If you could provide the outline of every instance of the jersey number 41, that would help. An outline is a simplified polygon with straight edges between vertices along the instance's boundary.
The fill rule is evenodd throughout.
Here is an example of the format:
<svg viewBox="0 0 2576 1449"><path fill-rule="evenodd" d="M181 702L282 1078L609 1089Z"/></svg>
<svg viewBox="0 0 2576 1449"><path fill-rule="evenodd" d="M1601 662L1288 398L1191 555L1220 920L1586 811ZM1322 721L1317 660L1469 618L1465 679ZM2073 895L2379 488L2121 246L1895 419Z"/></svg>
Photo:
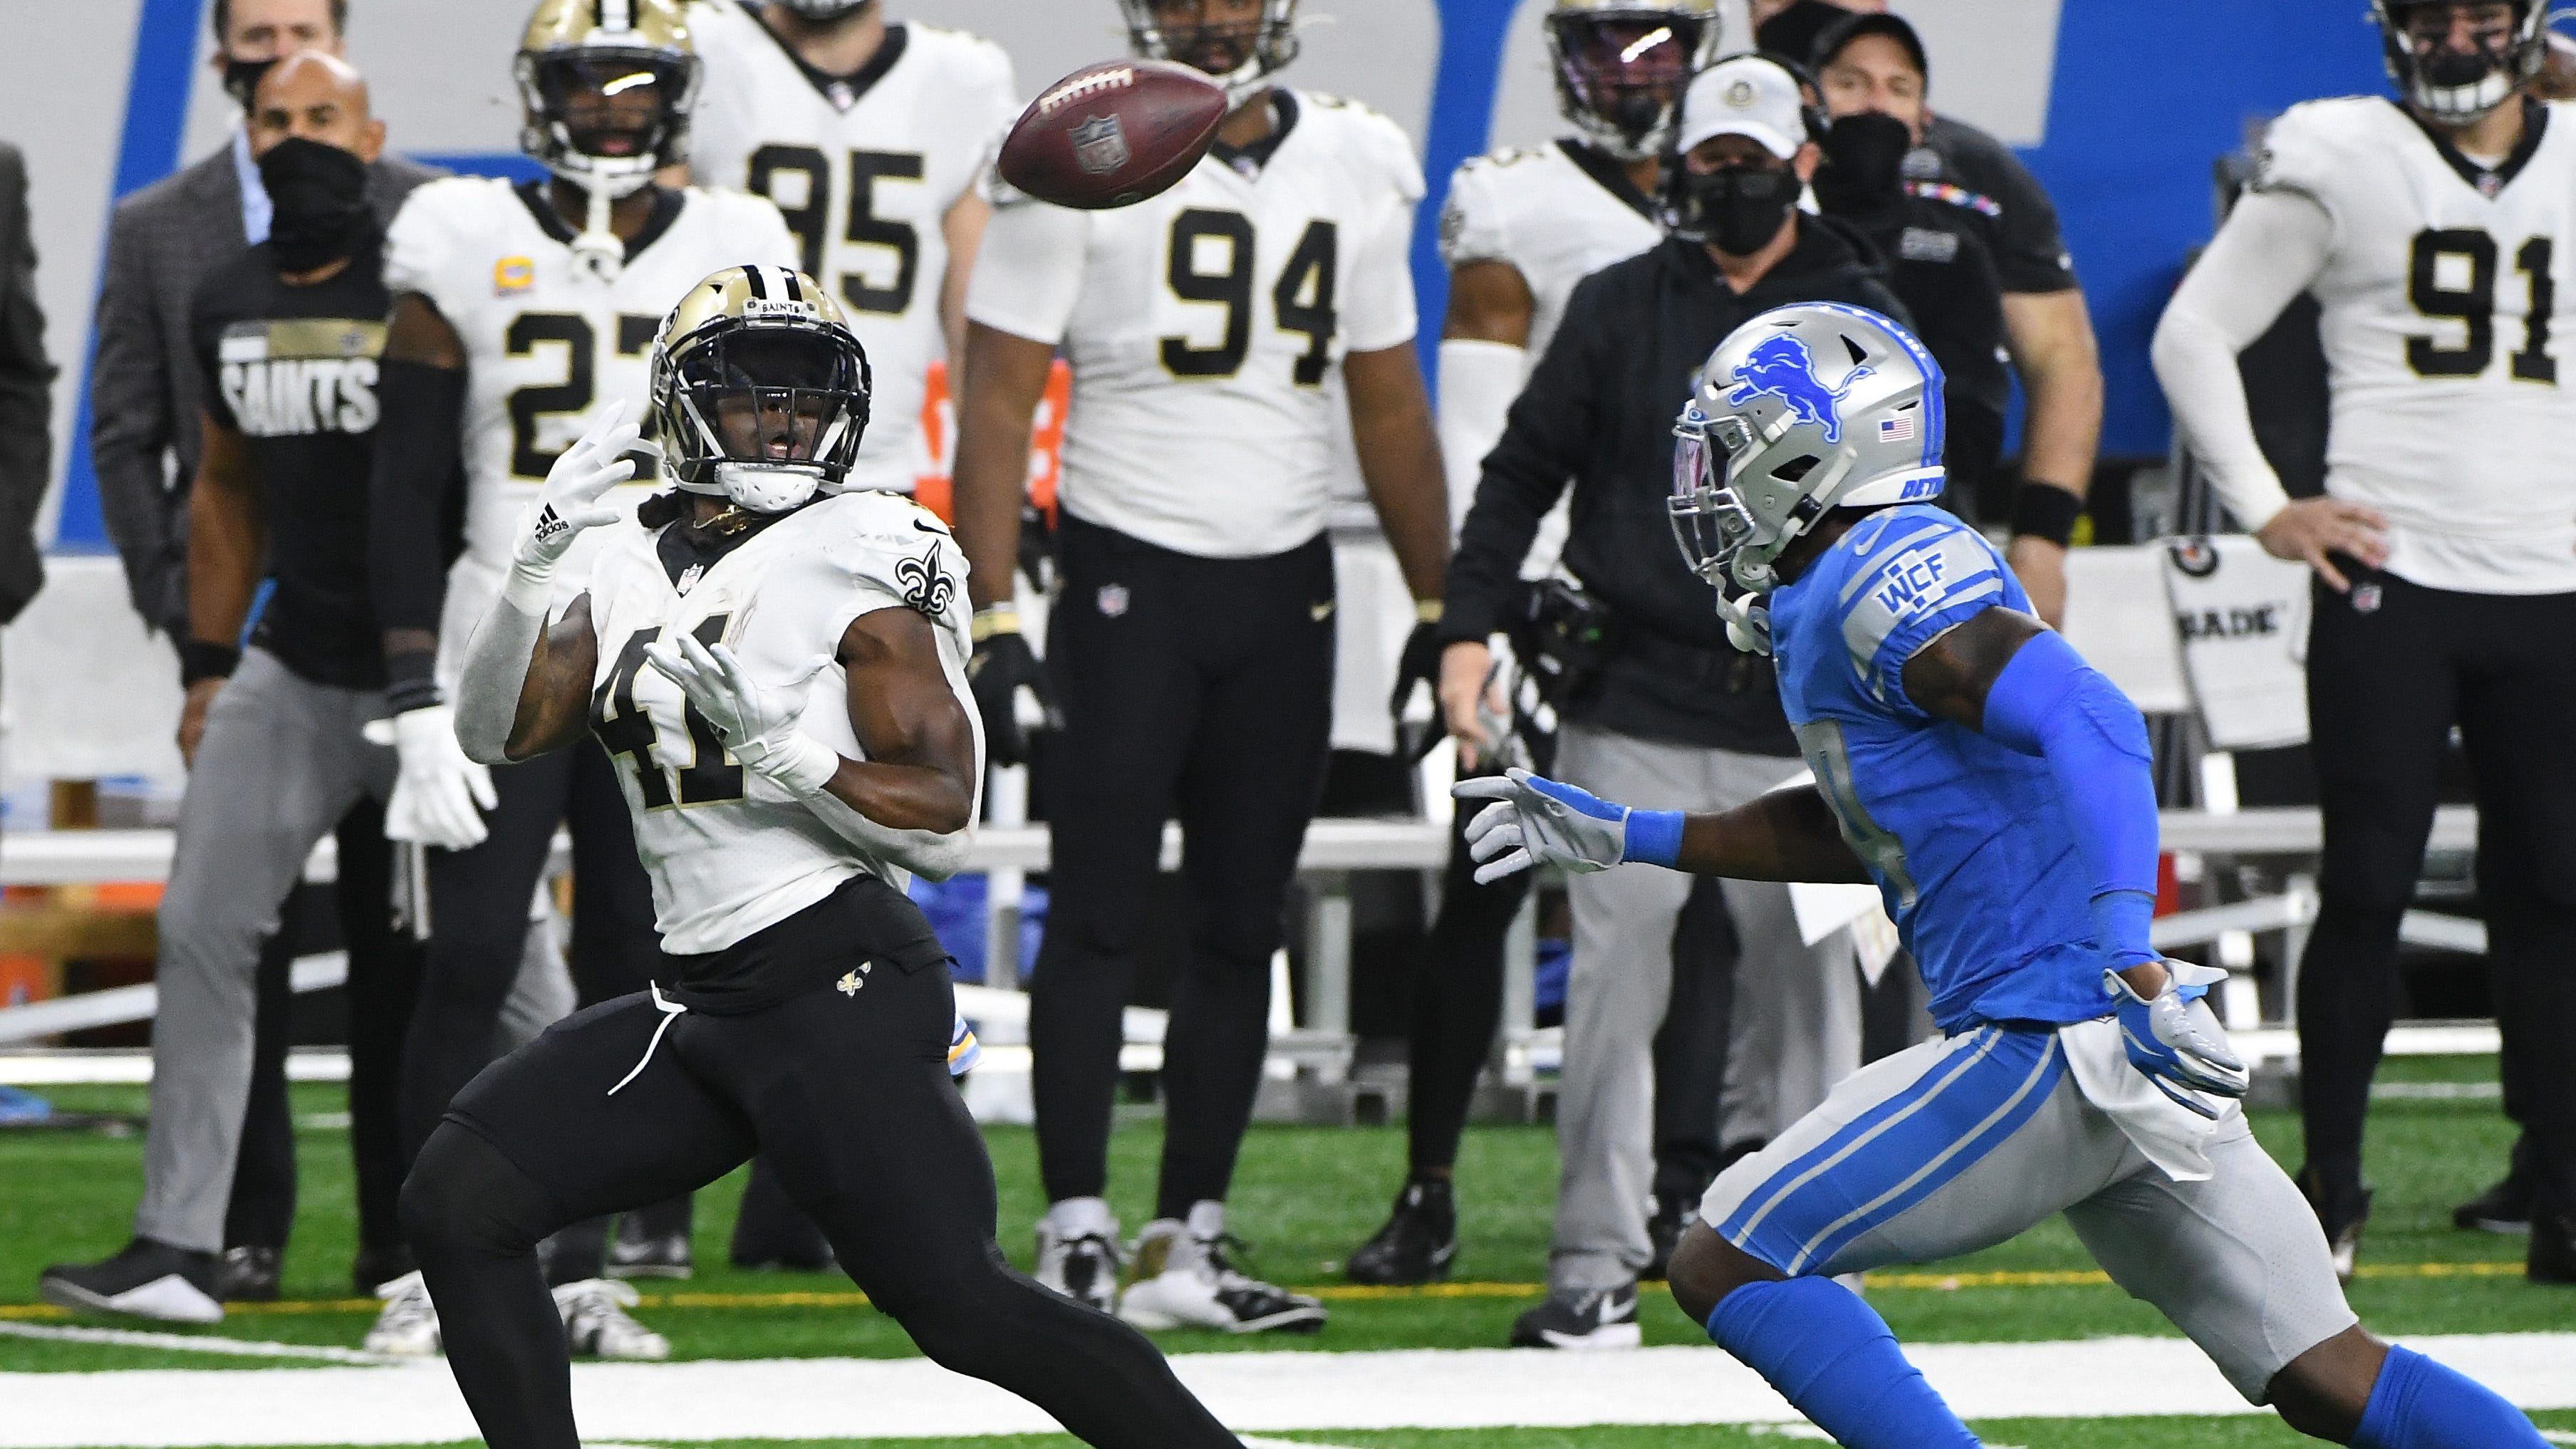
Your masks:
<svg viewBox="0 0 2576 1449"><path fill-rule="evenodd" d="M650 710L634 698L638 673L648 666L644 650L662 636L662 626L635 631L620 651L610 676L593 697L592 718L595 733L612 758L629 759L642 803L649 809L737 802L746 798L744 767L730 761L720 735L693 704L684 704L682 724L692 744L692 762L672 775L654 755L660 732ZM702 643L712 645L722 640L730 615L714 615L692 631Z"/></svg>

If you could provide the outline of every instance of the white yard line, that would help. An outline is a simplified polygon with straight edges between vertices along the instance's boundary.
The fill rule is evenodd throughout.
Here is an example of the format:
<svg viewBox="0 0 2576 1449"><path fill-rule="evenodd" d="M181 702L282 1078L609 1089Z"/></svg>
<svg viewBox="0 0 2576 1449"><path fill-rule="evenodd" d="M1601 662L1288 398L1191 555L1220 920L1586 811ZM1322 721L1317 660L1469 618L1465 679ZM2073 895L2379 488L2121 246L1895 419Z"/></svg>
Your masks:
<svg viewBox="0 0 2576 1449"><path fill-rule="evenodd" d="M1173 1361L1182 1378L1230 1425L1250 1432L1796 1422L1795 1412L1752 1373L1715 1348L1661 1348L1622 1353L1558 1354L1502 1350L1180 1355ZM376 1368L0 1374L0 1449L442 1442L479 1437L442 1363ZM723 1439L947 1438L1054 1430L1047 1416L1011 1395L921 1361L827 1359L576 1366L577 1408L588 1439L666 1443ZM2253 1412L2187 1342L2171 1339L2104 1339L2085 1342L1916 1346L1912 1356L1955 1408L1968 1418L2239 1414ZM2409 1342L2529 1408L2576 1408L2576 1334L2434 1337Z"/></svg>
<svg viewBox="0 0 2576 1449"><path fill-rule="evenodd" d="M394 1365L402 1361L390 1357L342 1348L144 1331L30 1324L0 1320L0 1335L30 1339L59 1341L241 1357L307 1359L376 1367Z"/></svg>

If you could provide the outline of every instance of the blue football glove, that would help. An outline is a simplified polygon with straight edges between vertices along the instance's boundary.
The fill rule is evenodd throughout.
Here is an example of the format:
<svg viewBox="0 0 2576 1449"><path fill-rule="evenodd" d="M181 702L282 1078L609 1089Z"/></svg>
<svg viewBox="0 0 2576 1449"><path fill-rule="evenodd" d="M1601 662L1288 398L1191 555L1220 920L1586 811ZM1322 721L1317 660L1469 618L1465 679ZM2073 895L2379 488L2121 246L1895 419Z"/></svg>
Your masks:
<svg viewBox="0 0 2576 1449"><path fill-rule="evenodd" d="M1479 864L1475 880L1486 885L1544 862L1574 873L1592 873L1629 861L1674 866L1680 848L1683 813L1640 811L1602 800L1585 791L1514 768L1501 777L1480 777L1457 783L1451 792L1456 799L1494 801L1470 821L1466 833L1471 855Z"/></svg>
<svg viewBox="0 0 2576 1449"><path fill-rule="evenodd" d="M2173 1101L2204 1117L2217 1118L2219 1111L2189 1094L2196 1092L2224 1098L2243 1098L2250 1087L2250 1073L2228 1045L2225 1032L2205 1001L2207 989L2228 976L2224 970L2169 960L2162 963L2169 979L2165 989L2152 1000L2141 998L2116 971L2104 971L2105 991L2112 996L2129 1062Z"/></svg>

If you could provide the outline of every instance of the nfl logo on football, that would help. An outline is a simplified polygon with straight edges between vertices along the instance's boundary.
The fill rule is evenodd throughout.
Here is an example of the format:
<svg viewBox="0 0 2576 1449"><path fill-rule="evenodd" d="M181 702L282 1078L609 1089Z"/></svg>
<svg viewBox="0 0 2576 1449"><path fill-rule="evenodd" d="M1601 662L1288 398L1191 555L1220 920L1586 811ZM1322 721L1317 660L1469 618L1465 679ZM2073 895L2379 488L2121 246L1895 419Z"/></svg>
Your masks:
<svg viewBox="0 0 2576 1449"><path fill-rule="evenodd" d="M1108 175L1128 165L1132 155L1120 118L1114 114L1088 119L1075 128L1072 134L1077 163L1087 174Z"/></svg>

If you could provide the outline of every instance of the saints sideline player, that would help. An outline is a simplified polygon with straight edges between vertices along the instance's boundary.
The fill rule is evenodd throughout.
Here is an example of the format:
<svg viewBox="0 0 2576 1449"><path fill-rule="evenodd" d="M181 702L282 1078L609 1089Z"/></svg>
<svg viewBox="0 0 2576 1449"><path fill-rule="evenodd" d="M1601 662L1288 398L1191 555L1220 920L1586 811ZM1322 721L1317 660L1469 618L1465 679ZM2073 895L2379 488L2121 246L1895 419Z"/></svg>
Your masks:
<svg viewBox="0 0 2576 1449"><path fill-rule="evenodd" d="M1879 1314L1832 1276L1986 1248L2060 1212L2117 1284L2166 1313L2245 1396L2309 1435L2375 1449L2536 1449L2545 1441L2510 1403L2450 1369L2365 1334L2342 1297L2325 1238L2241 1111L2249 1078L2202 996L2224 972L2160 959L2149 942L2159 847L2151 752L2137 708L2031 613L2029 596L1982 536L1928 502L1944 485L1942 373L1917 340L1875 312L1825 304L1782 308L1746 324L1713 354L1681 419L1672 514L1684 554L1745 644L1776 652L1783 702L1818 782L1712 816L1633 810L1522 771L1458 784L1461 799L1494 801L1469 826L1489 878L1543 864L1594 872L1630 862L1734 879L1875 882L1924 978L1942 1035L1861 1070L1781 1137L1720 1175L1670 1264L1675 1302L1837 1442L1855 1449L1946 1449L1978 1442L1905 1358Z"/></svg>
<svg viewBox="0 0 2576 1449"><path fill-rule="evenodd" d="M2357 96L2298 105L2271 126L2259 175L2173 300L2155 339L2155 368L2195 454L2236 519L2278 557L2309 562L2318 578L2307 662L2310 726L2325 830L2320 909L2298 980L2306 1165L2299 1178L2349 1274L2370 1202L2360 1163L2370 1084L2398 998L2398 926L2414 895L2453 726L2460 731L2480 813L2478 884L2487 915L2506 1110L2525 1131L2508 1180L2455 1212L2460 1226L2528 1227L2527 1274L2534 1281L2576 1283L2576 941L2576 757L2564 729L2576 706L2576 396L2561 377L2568 264L2576 255L2576 107L2530 98L2549 35L2542 3L2382 3L2376 12L2402 100ZM2302 292L2316 296L2333 385L2326 494L2292 502L2257 444L2235 359Z"/></svg>
<svg viewBox="0 0 2576 1449"><path fill-rule="evenodd" d="M972 284L956 485L960 542L976 565L977 692L989 737L1016 740L1011 695L1037 672L1011 604L1032 419L1060 346L1074 374L1060 498L1062 593L1051 613L1046 682L1060 714L1063 767L1043 772L1053 844L1052 906L1030 1000L1035 1106L1049 1211L1039 1230L1041 1280L1152 1328L1316 1329L1322 1304L1254 1280L1230 1262L1223 1206L1265 1057L1270 970L1284 903L1329 753L1337 601L1328 528L1333 489L1332 379L1343 379L1362 473L1420 614L1436 616L1448 548L1438 439L1412 345L1417 321L1408 256L1422 177L1409 138L1382 115L1272 81L1295 54L1295 0L1123 0L1137 54L1188 64L1223 83L1235 104L1210 155L1169 192L1124 209L1085 213L1007 196L991 224ZM1189 950L1177 983L1165 1074L1170 1112L1155 1218L1139 1236L1137 1281L1119 1297L1115 1223L1103 1196L1123 1021L1167 818L1186 832Z"/></svg>
<svg viewBox="0 0 2576 1449"><path fill-rule="evenodd" d="M464 658L455 726L466 753L490 764L531 760L597 735L625 765L618 778L668 948L650 987L567 1019L475 1081L423 1149L403 1203L459 1385L494 1449L578 1449L567 1370L533 1246L567 1222L685 1193L764 1153L795 1201L823 1225L843 1268L936 1362L1022 1395L1092 1444L1127 1449L1224 1449L1235 1444L1140 1334L1009 1271L995 1243L995 1183L980 1135L948 1077L954 1015L948 953L904 891L913 870L944 878L962 863L981 796L982 744L964 670L970 647L963 560L944 524L898 495L847 491L871 411L866 353L821 285L784 267L724 269L687 292L653 346L652 416L674 486L630 515L612 496L634 473L638 430L614 403L560 459L513 531L508 577Z"/></svg>
<svg viewBox="0 0 2576 1449"><path fill-rule="evenodd" d="M372 591L384 638L400 770L392 816L412 822L404 837L425 846L428 903L423 984L405 1056L402 1109L406 1153L416 1153L454 1094L493 1058L493 1026L517 968L533 894L559 821L572 830L576 880L570 964L585 1004L635 989L659 961L649 892L615 786L616 763L595 744L493 773L458 751L449 704L467 633L506 581L519 516L559 456L606 401L644 394L651 341L668 310L709 271L751 259L792 265L797 247L772 203L754 196L654 186L653 171L683 158L699 69L676 0L542 0L515 63L526 112L525 146L552 174L546 183L455 177L415 191L388 232L385 273L395 301L387 343L371 529ZM628 1290L602 1276L604 1228L589 1224L552 1255L568 1335L602 1356L661 1358L668 1345L623 1313ZM433 1352L437 1329L415 1275L393 1293L370 1346L386 1351ZM463 514L463 555L448 569L455 514Z"/></svg>
<svg viewBox="0 0 2576 1449"><path fill-rule="evenodd" d="M1576 132L1544 146L1504 151L1466 162L1452 178L1440 232L1451 288L1440 350L1439 417L1454 535L1474 498L1481 464L1503 435L1507 412L1555 333L1575 285L1595 271L1658 245L1664 234L1656 212L1662 160L1684 86L1718 53L1723 34L1715 0L1556 0L1546 23L1560 112ZM1522 882L1475 890L1462 841L1456 841L1410 1032L1409 1176L1385 1225L1349 1257L1348 1277L1364 1284L1412 1284L1445 1276L1457 1244L1452 1168L1472 1093L1500 1021L1503 938L1527 891ZM1566 515L1561 508L1548 518L1523 573L1530 578L1550 573L1563 546ZM1396 684L1399 713L1421 679L1437 688L1440 653L1435 639ZM1461 754L1464 768L1499 769L1471 748Z"/></svg>
<svg viewBox="0 0 2576 1449"><path fill-rule="evenodd" d="M921 426L930 368L944 357L953 377L963 354L965 290L991 209L975 183L996 139L1020 109L1010 62L997 45L967 34L886 16L886 0L697 0L688 12L707 83L692 124L691 167L699 183L765 195L778 204L797 240L802 270L827 284L867 348L877 377L874 417L855 469L858 486L908 493L930 465Z"/></svg>

